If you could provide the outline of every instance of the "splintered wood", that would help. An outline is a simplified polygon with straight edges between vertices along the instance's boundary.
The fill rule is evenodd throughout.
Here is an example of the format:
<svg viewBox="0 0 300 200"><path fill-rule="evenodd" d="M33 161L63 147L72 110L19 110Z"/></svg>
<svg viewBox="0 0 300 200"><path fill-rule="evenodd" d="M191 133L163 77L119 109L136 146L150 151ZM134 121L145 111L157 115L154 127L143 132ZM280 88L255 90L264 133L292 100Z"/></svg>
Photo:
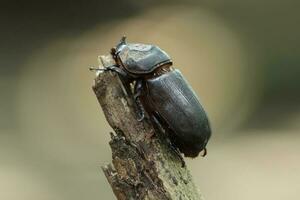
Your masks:
<svg viewBox="0 0 300 200"><path fill-rule="evenodd" d="M149 119L145 119L139 123L136 106L134 103L131 90L129 86L123 83L119 76L115 72L109 71L97 73L93 89L105 115L108 122L115 132L111 134L110 146L112 150L112 165L110 164L102 167L104 173L114 193L118 200L133 200L137 199L158 200L204 200L198 191L186 166L182 168L182 163L178 156L171 148L163 134L152 125ZM115 63L111 55L100 56L100 61L104 67Z"/></svg>

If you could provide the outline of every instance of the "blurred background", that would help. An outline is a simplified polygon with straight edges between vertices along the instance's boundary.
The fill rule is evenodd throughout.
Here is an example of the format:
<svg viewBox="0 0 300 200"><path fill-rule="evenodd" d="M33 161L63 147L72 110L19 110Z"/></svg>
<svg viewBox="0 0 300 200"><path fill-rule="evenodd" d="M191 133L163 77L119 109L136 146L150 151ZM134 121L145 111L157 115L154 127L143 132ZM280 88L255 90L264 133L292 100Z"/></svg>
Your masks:
<svg viewBox="0 0 300 200"><path fill-rule="evenodd" d="M288 0L284 1L272 0L263 1L253 0L240 1L234 0L192 0L182 1L152 0L104 1L100 0L82 1L53 0L49 1L7 1L3 0L0 9L0 91L0 200L28 200L37 199L50 200L115 199L100 167L111 160L111 153L108 145L110 128L105 120L101 109L91 88L95 74L88 71L88 66L97 66L97 56L106 53L118 42L122 35L127 35L129 42L151 43L156 44L169 53L173 59L175 66L181 70L200 98L209 115L213 129L213 135L208 146L208 157L187 160L187 164L199 188L207 200L246 200L261 199L280 200L284 199L295 200L300 199L300 144L300 66L300 22L299 1Z"/></svg>

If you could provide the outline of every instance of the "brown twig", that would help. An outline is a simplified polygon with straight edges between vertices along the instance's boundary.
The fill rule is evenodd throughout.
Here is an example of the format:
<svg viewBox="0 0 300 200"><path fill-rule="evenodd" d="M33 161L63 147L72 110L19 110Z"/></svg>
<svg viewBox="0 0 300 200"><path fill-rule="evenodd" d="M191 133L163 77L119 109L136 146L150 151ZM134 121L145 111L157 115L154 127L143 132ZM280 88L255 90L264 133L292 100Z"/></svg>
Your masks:
<svg viewBox="0 0 300 200"><path fill-rule="evenodd" d="M114 129L115 133L111 133L111 139L110 144L112 151L112 160L113 166L110 164L102 168L106 177L112 188L112 189L118 200L133 200L137 199L160 200L201 200L203 199L192 180L192 178L186 167L182 167L182 163L167 141L158 130L153 127L149 120L146 119L141 122L137 121L138 117L135 105L129 87L123 84L119 76L113 72L108 71L97 74L93 89L102 108L106 118L111 127ZM103 66L108 66L115 64L111 55L100 56L100 60Z"/></svg>

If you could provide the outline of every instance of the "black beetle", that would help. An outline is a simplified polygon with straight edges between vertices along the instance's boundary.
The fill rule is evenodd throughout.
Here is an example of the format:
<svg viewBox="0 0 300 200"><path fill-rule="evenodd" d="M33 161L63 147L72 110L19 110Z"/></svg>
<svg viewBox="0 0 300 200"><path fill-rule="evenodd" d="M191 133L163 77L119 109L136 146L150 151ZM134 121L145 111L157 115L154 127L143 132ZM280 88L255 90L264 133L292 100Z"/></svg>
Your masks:
<svg viewBox="0 0 300 200"><path fill-rule="evenodd" d="M172 143L187 157L194 157L198 156L199 152L204 151L203 156L206 156L206 146L211 134L211 130L207 116L194 91L182 75L180 71L172 67L172 62L168 54L155 45L138 44L126 43L124 36L117 46L110 51L116 61L116 65L107 67L101 70L110 70L115 71L121 75L125 79L134 84L134 97L140 109L141 121L144 117L144 109L149 116L153 118L155 122L165 129Z"/></svg>

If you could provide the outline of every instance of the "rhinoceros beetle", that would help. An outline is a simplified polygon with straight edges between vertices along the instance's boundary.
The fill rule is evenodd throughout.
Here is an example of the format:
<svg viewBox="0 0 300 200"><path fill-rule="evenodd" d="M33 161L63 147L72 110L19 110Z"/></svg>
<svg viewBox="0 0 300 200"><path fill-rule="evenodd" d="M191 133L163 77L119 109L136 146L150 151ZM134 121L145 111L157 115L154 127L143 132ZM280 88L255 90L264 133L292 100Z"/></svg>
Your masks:
<svg viewBox="0 0 300 200"><path fill-rule="evenodd" d="M116 46L112 48L111 53L117 64L103 69L104 71L111 70L116 72L125 79L134 84L134 97L140 111L140 120L144 120L144 110L149 116L153 118L155 122L165 129L172 144L182 152L187 157L197 157L200 151L204 151L202 156L206 156L206 146L211 134L211 130L207 116L195 93L183 76L180 71L172 67L172 61L168 54L155 45L140 44L132 43L126 43L124 36Z"/></svg>

